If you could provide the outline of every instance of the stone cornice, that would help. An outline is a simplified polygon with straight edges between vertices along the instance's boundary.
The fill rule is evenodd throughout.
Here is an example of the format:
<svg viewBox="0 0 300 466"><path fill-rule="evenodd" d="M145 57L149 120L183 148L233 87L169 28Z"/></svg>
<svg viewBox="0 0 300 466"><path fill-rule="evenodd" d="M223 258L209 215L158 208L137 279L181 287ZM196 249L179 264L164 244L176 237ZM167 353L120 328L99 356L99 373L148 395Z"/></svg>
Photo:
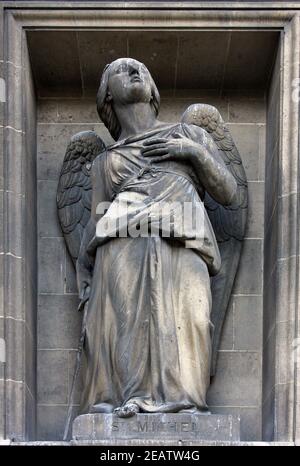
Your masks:
<svg viewBox="0 0 300 466"><path fill-rule="evenodd" d="M76 9L93 10L97 9L110 10L174 10L181 11L186 10L201 11L205 10L209 11L226 10L234 11L243 10L260 10L275 11L300 10L300 1L288 2L283 1L277 2L271 2L265 1L257 2L225 1L227 2L213 1L206 1L202 2L196 1L153 1L123 2L115 1L109 2L100 0L91 2L76 1L46 1L42 2L38 1L4 1L0 2L5 9L54 9L61 10Z"/></svg>

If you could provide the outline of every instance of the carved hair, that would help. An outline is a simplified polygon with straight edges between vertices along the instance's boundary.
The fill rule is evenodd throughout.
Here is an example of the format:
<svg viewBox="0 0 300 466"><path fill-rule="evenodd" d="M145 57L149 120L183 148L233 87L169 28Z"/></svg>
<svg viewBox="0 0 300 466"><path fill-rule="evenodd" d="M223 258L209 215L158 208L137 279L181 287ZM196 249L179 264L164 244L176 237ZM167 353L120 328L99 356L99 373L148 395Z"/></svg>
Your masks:
<svg viewBox="0 0 300 466"><path fill-rule="evenodd" d="M98 114L100 118L108 129L112 137L116 140L118 139L121 133L121 127L113 108L111 101L107 101L108 86L109 72L109 68L113 62L105 66L101 79L96 99L97 109ZM160 96L158 90L150 73L146 67L147 72L149 73L151 89L151 99L150 104L154 111L156 116L158 115L160 103Z"/></svg>

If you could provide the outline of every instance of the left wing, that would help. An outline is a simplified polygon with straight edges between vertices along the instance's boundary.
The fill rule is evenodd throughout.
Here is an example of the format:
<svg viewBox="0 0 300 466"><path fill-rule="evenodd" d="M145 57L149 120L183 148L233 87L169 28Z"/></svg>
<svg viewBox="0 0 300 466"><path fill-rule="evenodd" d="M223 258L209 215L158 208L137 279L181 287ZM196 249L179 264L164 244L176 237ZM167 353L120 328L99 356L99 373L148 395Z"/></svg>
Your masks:
<svg viewBox="0 0 300 466"><path fill-rule="evenodd" d="M206 208L218 242L222 263L220 272L211 279L212 303L211 319L214 326L211 375L215 374L218 350L222 330L241 254L242 243L246 228L248 204L248 193L246 176L240 155L230 133L217 109L213 106L202 104L193 104L185 111L182 117L182 122L199 126L208 132L212 137L227 168L233 175L237 183L237 193L234 203L228 206L223 206L217 203L209 194L205 193L204 203Z"/></svg>

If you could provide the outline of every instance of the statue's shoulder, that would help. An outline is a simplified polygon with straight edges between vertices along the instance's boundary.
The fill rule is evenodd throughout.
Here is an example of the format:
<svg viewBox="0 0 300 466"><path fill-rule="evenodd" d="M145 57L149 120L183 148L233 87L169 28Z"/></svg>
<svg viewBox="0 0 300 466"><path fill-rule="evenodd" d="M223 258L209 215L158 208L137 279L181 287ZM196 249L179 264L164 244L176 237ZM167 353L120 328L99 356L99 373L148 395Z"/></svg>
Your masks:
<svg viewBox="0 0 300 466"><path fill-rule="evenodd" d="M98 163L103 160L104 160L109 150L110 149L106 148L98 154L95 159L96 162L97 160L97 164Z"/></svg>
<svg viewBox="0 0 300 466"><path fill-rule="evenodd" d="M105 159L107 150L105 148L105 150L101 152L96 156L91 165L90 173L92 178L96 178L99 177L100 174L103 174L104 169L105 165L104 161Z"/></svg>
<svg viewBox="0 0 300 466"><path fill-rule="evenodd" d="M199 135L202 135L206 133L205 129L193 123L181 122L181 124L185 131L187 131L195 133Z"/></svg>
<svg viewBox="0 0 300 466"><path fill-rule="evenodd" d="M193 140L200 143L204 143L207 142L207 138L210 137L207 131L203 128L193 123L181 122L180 125L181 125L183 134Z"/></svg>

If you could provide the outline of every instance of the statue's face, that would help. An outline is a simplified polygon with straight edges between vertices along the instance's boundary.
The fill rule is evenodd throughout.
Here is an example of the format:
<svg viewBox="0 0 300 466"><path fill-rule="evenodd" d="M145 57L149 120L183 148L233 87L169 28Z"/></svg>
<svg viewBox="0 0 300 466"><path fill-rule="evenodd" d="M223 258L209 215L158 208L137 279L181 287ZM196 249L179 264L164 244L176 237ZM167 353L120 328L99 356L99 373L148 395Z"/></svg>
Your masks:
<svg viewBox="0 0 300 466"><path fill-rule="evenodd" d="M112 101L113 103L126 104L140 102L150 102L151 98L151 81L150 74L144 64L132 59L119 59L110 64L109 71L108 89L109 93L108 96Z"/></svg>

